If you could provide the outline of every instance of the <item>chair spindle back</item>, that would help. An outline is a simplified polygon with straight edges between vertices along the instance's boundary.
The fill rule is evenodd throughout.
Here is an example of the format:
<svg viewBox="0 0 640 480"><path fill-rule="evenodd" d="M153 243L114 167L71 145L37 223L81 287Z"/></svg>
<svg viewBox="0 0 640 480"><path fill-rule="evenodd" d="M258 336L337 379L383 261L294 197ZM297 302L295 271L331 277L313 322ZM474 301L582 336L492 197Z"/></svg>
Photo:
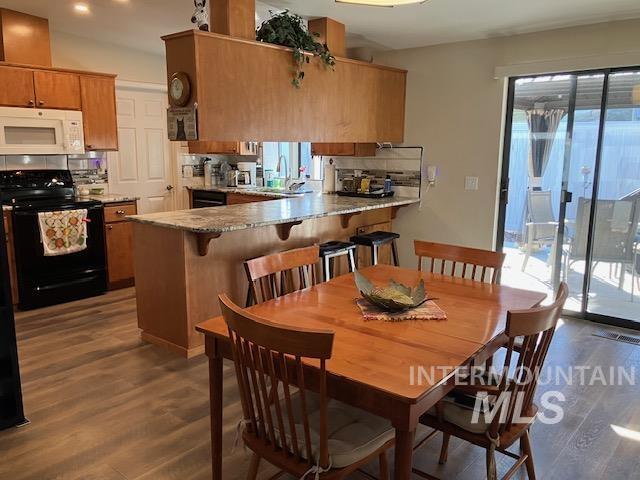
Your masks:
<svg viewBox="0 0 640 480"><path fill-rule="evenodd" d="M244 435L249 435L274 455L279 455L312 465L318 463L325 469L329 464L328 448L326 370L325 361L331 357L334 335L332 331L301 329L275 324L245 311L236 305L224 294L219 296L223 316L228 327L246 430ZM309 398L304 375L303 359L319 360L319 391L320 413L319 425L320 441L319 458L314 458L308 413L310 409ZM297 386L298 393L294 395Z"/></svg>
<svg viewBox="0 0 640 480"><path fill-rule="evenodd" d="M489 276L489 283L497 283L498 275L506 258L504 253L445 244L415 240L414 245L415 254L418 258L418 270L422 271L425 257L430 260L428 272L470 279L486 282Z"/></svg>
<svg viewBox="0 0 640 480"><path fill-rule="evenodd" d="M490 429L492 435L496 433L500 435L509 430L519 416L523 417L532 413L533 401L538 384L541 371L559 319L568 295L568 285L562 281L553 304L526 310L509 311L507 315L506 335L509 339L499 386L500 394L506 394L505 401L501 405L502 411L494 419ZM523 343L519 350L518 359L512 379L508 376L512 361L516 337L523 337Z"/></svg>
<svg viewBox="0 0 640 480"><path fill-rule="evenodd" d="M260 303L299 290L315 285L317 281L316 266L319 260L319 245L307 247L286 251L245 261L245 268L249 284L249 294L248 305Z"/></svg>

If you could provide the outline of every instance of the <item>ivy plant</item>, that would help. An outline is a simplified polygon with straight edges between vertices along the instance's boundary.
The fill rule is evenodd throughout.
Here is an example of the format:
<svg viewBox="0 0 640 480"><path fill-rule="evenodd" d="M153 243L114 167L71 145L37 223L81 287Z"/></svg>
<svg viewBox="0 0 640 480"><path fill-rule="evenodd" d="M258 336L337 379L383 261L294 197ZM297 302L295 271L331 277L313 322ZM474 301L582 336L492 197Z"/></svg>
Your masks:
<svg viewBox="0 0 640 480"><path fill-rule="evenodd" d="M311 55L320 58L327 68L334 69L335 63L335 58L328 49L327 45L316 41L319 34L309 32L301 17L286 10L280 13L270 12L271 18L262 23L255 33L258 41L280 45L292 48L293 52L294 73L292 83L296 88L300 88L305 74L303 67L310 62Z"/></svg>

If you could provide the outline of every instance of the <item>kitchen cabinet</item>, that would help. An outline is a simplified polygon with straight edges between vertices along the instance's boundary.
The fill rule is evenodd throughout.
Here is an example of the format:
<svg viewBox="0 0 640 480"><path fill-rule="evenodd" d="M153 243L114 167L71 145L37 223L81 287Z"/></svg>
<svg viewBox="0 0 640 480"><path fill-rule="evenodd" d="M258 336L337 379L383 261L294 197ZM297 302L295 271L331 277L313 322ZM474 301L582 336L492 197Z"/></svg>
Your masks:
<svg viewBox="0 0 640 480"><path fill-rule="evenodd" d="M273 200L278 197L273 197L261 195L240 194L232 193L227 193L226 198L227 205L241 204Z"/></svg>
<svg viewBox="0 0 640 480"><path fill-rule="evenodd" d="M31 70L6 66L0 66L0 85L3 85L0 89L0 105L6 106L25 107L31 107L35 106L35 97L33 73Z"/></svg>
<svg viewBox="0 0 640 480"><path fill-rule="evenodd" d="M400 143L404 141L404 126L407 70L338 57L334 69L327 69L318 58L310 58L310 63L304 65L305 77L300 89L291 85L291 61L292 49L209 32L190 30L162 37L165 41L168 81L174 73L184 72L190 80L191 94L187 107L197 103L199 140L234 139L250 139L256 141L327 142L355 142L362 143L385 142Z"/></svg>
<svg viewBox="0 0 640 480"><path fill-rule="evenodd" d="M4 228L6 241L6 245L8 264L9 273L11 285L11 292L12 302L14 305L18 304L19 296L18 296L17 273L15 260L15 256L13 235L11 210L3 210L3 216Z"/></svg>
<svg viewBox="0 0 640 480"><path fill-rule="evenodd" d="M80 83L79 74L45 70L36 70L33 72L36 107L41 108L62 109L73 110L81 110Z"/></svg>
<svg viewBox="0 0 640 480"><path fill-rule="evenodd" d="M105 232L108 278L109 288L112 289L122 288L133 285L134 281L132 224L125 219L126 216L135 214L137 210L135 202L124 202L122 203L105 205Z"/></svg>
<svg viewBox="0 0 640 480"><path fill-rule="evenodd" d="M379 231L392 232L392 225L391 221L357 227L356 234L359 235ZM370 266L372 264L370 248L358 247L357 252L357 262L358 268L362 268L366 266ZM392 264L392 254L390 245L383 245L379 247L378 254L378 263L383 264Z"/></svg>
<svg viewBox="0 0 640 480"><path fill-rule="evenodd" d="M81 110L83 115L85 150L118 150L117 119L115 92L115 75L46 68L33 68L0 64L0 105L16 107L30 107L73 110ZM238 142L231 142L239 149Z"/></svg>
<svg viewBox="0 0 640 480"><path fill-rule="evenodd" d="M190 154L217 154L240 155L258 155L259 153L258 149L259 147L257 142L241 142L219 141L189 141L188 144Z"/></svg>
<svg viewBox="0 0 640 480"><path fill-rule="evenodd" d="M80 88L83 118L85 150L117 150L118 146L116 105L115 94L115 77L80 75Z"/></svg>
<svg viewBox="0 0 640 480"><path fill-rule="evenodd" d="M311 143L311 151L312 155L331 156L347 156L368 157L376 155L377 143Z"/></svg>

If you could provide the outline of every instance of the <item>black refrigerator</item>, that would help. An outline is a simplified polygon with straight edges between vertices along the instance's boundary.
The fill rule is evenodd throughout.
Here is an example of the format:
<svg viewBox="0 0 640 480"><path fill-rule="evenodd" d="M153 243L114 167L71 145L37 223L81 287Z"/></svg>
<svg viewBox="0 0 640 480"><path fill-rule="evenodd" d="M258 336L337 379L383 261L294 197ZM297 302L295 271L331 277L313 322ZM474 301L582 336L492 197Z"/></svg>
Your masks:
<svg viewBox="0 0 640 480"><path fill-rule="evenodd" d="M4 222L0 222L0 277L1 281L0 296L0 430L22 424L26 422L23 409L15 327L12 302L6 245L6 238Z"/></svg>

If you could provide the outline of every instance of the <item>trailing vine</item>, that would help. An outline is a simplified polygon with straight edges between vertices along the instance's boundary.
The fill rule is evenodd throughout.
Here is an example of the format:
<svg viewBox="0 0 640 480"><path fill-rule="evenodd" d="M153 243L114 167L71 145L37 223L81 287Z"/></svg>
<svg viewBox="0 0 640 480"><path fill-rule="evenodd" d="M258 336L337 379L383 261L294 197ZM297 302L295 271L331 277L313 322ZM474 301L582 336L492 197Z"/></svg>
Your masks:
<svg viewBox="0 0 640 480"><path fill-rule="evenodd" d="M303 67L310 62L310 56L319 57L327 68L334 69L335 63L335 58L329 50L326 44L319 43L315 39L319 34L309 32L302 18L296 14L290 14L288 10L275 14L270 10L271 18L262 23L256 32L256 39L263 42L275 44L293 48L293 57L294 69L292 83L296 88L300 88L305 74Z"/></svg>

